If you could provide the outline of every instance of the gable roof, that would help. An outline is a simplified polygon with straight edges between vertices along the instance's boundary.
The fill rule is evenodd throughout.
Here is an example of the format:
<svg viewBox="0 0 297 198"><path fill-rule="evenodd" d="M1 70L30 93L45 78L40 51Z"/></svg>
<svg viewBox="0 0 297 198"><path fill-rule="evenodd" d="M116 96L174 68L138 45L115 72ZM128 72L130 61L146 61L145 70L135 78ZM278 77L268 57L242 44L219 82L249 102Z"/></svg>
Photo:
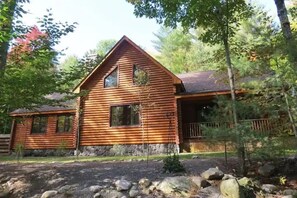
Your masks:
<svg viewBox="0 0 297 198"><path fill-rule="evenodd" d="M124 42L126 42L133 46L136 49L145 56L158 66L170 76L172 77L174 84L182 84L182 83L181 79L180 79L170 71L161 64L146 52L142 49L126 36L124 35L113 47L105 56L99 65L94 68L78 85L74 88L74 90L78 90L83 84L85 84L88 79L96 72L98 68L102 65L108 60L109 60L112 55L117 51Z"/></svg>

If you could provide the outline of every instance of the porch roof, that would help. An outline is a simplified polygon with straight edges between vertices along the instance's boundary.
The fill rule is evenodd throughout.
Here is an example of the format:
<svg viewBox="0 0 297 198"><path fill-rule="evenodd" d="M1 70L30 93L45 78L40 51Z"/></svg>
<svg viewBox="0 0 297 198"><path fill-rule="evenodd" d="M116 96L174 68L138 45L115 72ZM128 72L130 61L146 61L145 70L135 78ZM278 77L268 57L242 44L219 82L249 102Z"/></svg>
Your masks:
<svg viewBox="0 0 297 198"><path fill-rule="evenodd" d="M219 92L230 91L230 88L227 73L218 71L202 71L198 72L181 74L177 75L182 81L186 91L183 94L207 93L210 92ZM240 84L256 80L260 80L250 77L245 77L239 80L236 80L236 89L240 89L241 88Z"/></svg>
<svg viewBox="0 0 297 198"><path fill-rule="evenodd" d="M58 113L75 112L76 108L76 101L74 98L73 100L69 100L64 102L61 102L59 106L57 106L43 105L37 108L33 109L27 109L21 108L23 109L17 109L11 112L10 115L13 116L29 115L38 114L45 114ZM64 96L65 98L65 94L54 93L46 96L48 99L57 100L61 100Z"/></svg>

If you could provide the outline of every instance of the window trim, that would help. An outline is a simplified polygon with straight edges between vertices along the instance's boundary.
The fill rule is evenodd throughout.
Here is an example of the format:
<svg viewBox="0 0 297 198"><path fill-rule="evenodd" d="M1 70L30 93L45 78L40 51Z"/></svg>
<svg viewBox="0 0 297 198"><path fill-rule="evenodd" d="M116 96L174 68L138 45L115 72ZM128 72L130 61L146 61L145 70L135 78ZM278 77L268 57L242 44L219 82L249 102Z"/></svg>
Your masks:
<svg viewBox="0 0 297 198"><path fill-rule="evenodd" d="M46 134L48 130L47 131L48 123L48 116L46 115L38 115L36 116L32 116L31 129L31 133L29 134L36 135L44 135ZM41 118L46 118L45 126L45 130L44 132L40 132L40 124L39 122L38 132L33 132L34 124L34 119L38 117Z"/></svg>
<svg viewBox="0 0 297 198"><path fill-rule="evenodd" d="M128 103L114 104L110 105L109 110L109 127L112 128L124 128L139 127L142 125L141 116L141 111L138 112L139 122L138 124L132 125L124 125L112 126L112 107L123 106L137 105L140 106L140 103L136 103L138 102L134 103Z"/></svg>
<svg viewBox="0 0 297 198"><path fill-rule="evenodd" d="M56 118L56 128L55 133L57 134L72 133L73 131L74 115L75 114L59 114L61 115L57 115ZM58 131L59 127L58 128L59 124L59 117L60 117L62 116L66 116L64 117L68 116L66 117L72 117L72 122L69 124L71 124L70 129L72 130L67 131L63 130L65 131ZM65 121L64 124L63 129L65 129Z"/></svg>
<svg viewBox="0 0 297 198"><path fill-rule="evenodd" d="M120 74L119 70L119 66L116 66L114 69L104 76L103 83L103 88L105 89L109 89L118 88L119 86L119 72ZM108 76L111 76L109 75L115 71L116 69L117 71L117 78L116 82L117 80L117 85L113 87L106 87L105 85L105 81Z"/></svg>

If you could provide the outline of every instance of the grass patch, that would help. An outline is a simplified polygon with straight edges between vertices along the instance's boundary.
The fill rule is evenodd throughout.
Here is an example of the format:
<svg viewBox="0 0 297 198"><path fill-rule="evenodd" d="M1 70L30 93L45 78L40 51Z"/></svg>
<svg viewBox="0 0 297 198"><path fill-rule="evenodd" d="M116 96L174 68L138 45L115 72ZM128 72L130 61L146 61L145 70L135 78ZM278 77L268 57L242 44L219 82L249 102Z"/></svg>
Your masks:
<svg viewBox="0 0 297 198"><path fill-rule="evenodd" d="M54 163L56 162L61 163L84 162L90 162L94 161L103 162L114 161L137 160L145 160L148 158L145 156L91 156L81 156L77 158L74 156L60 157L54 156L51 156L47 157L24 157L20 159L19 163ZM181 160L192 159L194 155L200 158L223 158L224 156L224 152L203 152L201 153L183 153L179 154L179 159ZM16 157L14 156L0 156L0 163L17 163ZM165 155L151 155L149 156L149 160L162 160L168 156L164 154ZM297 150L286 150L286 156L290 156L295 155L297 154ZM228 158L231 157L236 157L236 152L228 152Z"/></svg>
<svg viewBox="0 0 297 198"><path fill-rule="evenodd" d="M114 161L135 160L146 160L147 156L92 156L81 156L77 158L74 156L60 157L54 156L50 156L48 157L24 157L20 159L20 163L52 163L56 162L63 163L80 162L103 161L101 162L108 161ZM224 157L224 153L222 152L206 152L204 153L181 153L178 157L182 160L188 159L192 159L193 156L198 156L202 158L223 157ZM0 162L5 163L17 163L16 157L14 156L0 156ZM149 156L149 160L162 160L168 156L164 154L165 155L151 155ZM234 152L233 154L228 154L229 157L234 156Z"/></svg>

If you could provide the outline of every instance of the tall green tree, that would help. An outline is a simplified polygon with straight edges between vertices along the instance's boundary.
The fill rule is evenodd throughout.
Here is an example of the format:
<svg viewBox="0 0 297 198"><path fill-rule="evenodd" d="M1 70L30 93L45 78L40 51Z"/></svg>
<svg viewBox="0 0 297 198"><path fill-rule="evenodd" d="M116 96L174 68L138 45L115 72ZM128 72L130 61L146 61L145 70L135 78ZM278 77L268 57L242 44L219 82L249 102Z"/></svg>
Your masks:
<svg viewBox="0 0 297 198"><path fill-rule="evenodd" d="M274 0L277 10L277 12L280 22L282 30L283 35L286 42L287 47L287 51L288 55L293 67L297 68L297 51L296 44L297 44L296 40L296 36L293 36L293 35L287 9L285 4L285 0Z"/></svg>
<svg viewBox="0 0 297 198"><path fill-rule="evenodd" d="M61 98L61 100L52 100L48 95L55 93L69 93L67 89L64 88L64 83L66 83L56 68L57 56L61 53L54 48L59 43L61 38L71 32L75 30L75 24L62 23L53 21L51 12L50 12L39 20L39 29L35 26L27 28L28 32L16 38L11 45L11 49L8 53L7 58L7 62L5 66L5 70L1 71L2 75L0 79L0 120L6 120L10 111L20 108L29 109L33 109L45 105L59 105L69 98Z"/></svg>
<svg viewBox="0 0 297 198"><path fill-rule="evenodd" d="M236 33L232 50L237 52L237 65L241 65L241 69L244 71L245 75L259 77L263 79L262 83L253 84L250 88L250 92L254 92L258 95L255 103L266 103L270 108L277 107L272 109L278 116L278 112L287 112L290 120L290 125L297 138L297 133L295 123L296 115L294 115L294 101L290 92L293 90L296 83L296 74L287 53L287 46L282 37L282 32L278 25L276 25L273 19L261 8L256 8L253 15L248 19L243 22L240 28ZM262 78L266 75L266 79Z"/></svg>
<svg viewBox="0 0 297 198"><path fill-rule="evenodd" d="M134 14L140 17L145 16L149 18L156 18L157 22L175 28L179 24L186 29L202 27L205 31L200 37L202 41L211 44L222 44L224 47L226 62L228 72L231 95L233 103L233 120L237 133L237 147L240 163L240 172L245 173L244 148L240 140L241 135L239 130L236 129L238 122L235 101L236 101L234 75L231 59L230 46L229 41L233 36L239 24L240 20L248 16L250 8L249 7L244 0L210 0L208 1L198 0L127 0L134 5Z"/></svg>
<svg viewBox="0 0 297 198"><path fill-rule="evenodd" d="M75 55L70 55L68 56L67 56L63 62L59 65L59 69L66 72L66 71L70 71L73 66L77 66L79 63L79 58Z"/></svg>
<svg viewBox="0 0 297 198"><path fill-rule="evenodd" d="M159 53L156 57L159 62L160 62L171 71L176 74L194 71L212 70L217 68L217 63L213 57L213 56L218 48L217 46L211 46L207 45L199 40L199 30L189 32L185 32L182 28L173 29L164 27L161 27L159 31L153 35L155 35L157 39L153 41L155 48Z"/></svg>
<svg viewBox="0 0 297 198"><path fill-rule="evenodd" d="M0 71L4 69L6 64L8 51L9 47L9 44L12 38L14 38L16 34L20 29L21 28L22 29L17 23L15 19L21 17L25 12L22 8L22 4L30 1L26 0L2 0L0 3L0 56Z"/></svg>
<svg viewBox="0 0 297 198"><path fill-rule="evenodd" d="M116 40L112 39L106 39L108 40L103 40L99 41L95 49L91 49L86 52L82 58L78 58L78 57L72 55L67 57L59 66L60 70L60 73L63 78L66 85L65 88L67 87L70 91L71 90L80 82L80 80L93 70L93 68L97 66L102 61L104 57L112 48L116 43Z"/></svg>

